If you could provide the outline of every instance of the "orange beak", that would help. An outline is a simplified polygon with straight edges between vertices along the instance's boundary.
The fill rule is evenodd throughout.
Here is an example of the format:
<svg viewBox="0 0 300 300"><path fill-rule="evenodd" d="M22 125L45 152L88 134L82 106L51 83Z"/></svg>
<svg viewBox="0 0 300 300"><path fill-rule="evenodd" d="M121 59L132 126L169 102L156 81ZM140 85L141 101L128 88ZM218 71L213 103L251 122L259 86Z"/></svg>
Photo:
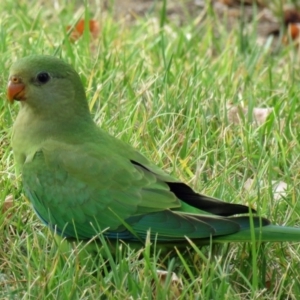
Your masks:
<svg viewBox="0 0 300 300"><path fill-rule="evenodd" d="M19 101L23 101L26 99L25 96L25 85L20 77L14 75L10 77L7 88L7 97L8 99L11 103L15 100Z"/></svg>

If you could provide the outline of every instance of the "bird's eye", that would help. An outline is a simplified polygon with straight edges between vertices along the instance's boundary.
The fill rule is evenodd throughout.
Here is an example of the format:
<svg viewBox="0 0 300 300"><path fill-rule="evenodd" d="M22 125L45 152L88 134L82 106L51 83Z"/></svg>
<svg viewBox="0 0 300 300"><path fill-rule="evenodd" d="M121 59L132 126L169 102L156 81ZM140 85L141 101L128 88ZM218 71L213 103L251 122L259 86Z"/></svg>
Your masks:
<svg viewBox="0 0 300 300"><path fill-rule="evenodd" d="M50 75L46 72L42 72L38 74L37 73L36 79L37 77L37 81L42 84L43 84L47 83L50 79L51 78Z"/></svg>

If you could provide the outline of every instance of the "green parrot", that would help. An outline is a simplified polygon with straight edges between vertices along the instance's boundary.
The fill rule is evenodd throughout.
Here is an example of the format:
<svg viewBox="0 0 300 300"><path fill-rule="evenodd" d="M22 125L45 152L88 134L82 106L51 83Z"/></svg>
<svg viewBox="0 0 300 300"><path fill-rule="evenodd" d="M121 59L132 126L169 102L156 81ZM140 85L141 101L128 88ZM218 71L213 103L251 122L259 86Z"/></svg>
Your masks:
<svg viewBox="0 0 300 300"><path fill-rule="evenodd" d="M167 174L148 160L136 150L97 127L90 113L83 85L78 74L71 66L60 59L50 56L37 55L23 58L13 64L10 71L7 95L10 101L20 101L20 110L13 127L12 144L15 160L22 174L24 193L30 201L38 217L50 228L63 237L84 240L92 239L101 232L110 241L121 240L128 243L144 243L147 234L153 242L171 245L188 245L188 238L199 244L205 244L210 242L251 241L253 237L261 241L300 241L300 228L295 228L271 225L269 221L254 215L255 211L243 205L227 203L195 192L186 184Z"/></svg>

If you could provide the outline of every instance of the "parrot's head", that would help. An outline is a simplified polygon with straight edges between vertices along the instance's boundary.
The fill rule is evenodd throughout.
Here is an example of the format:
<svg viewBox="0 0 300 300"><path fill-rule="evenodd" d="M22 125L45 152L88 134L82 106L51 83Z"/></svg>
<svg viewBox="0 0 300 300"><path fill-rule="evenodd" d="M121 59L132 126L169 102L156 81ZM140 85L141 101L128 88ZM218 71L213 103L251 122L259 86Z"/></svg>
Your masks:
<svg viewBox="0 0 300 300"><path fill-rule="evenodd" d="M52 56L40 55L31 56L25 57L17 61L11 66L7 91L7 96L10 102L16 100L21 102L22 106L41 114L45 112L49 114L54 113L63 112L65 116L69 113L73 115L77 113L89 113L84 89L79 76L72 66L60 59Z"/></svg>

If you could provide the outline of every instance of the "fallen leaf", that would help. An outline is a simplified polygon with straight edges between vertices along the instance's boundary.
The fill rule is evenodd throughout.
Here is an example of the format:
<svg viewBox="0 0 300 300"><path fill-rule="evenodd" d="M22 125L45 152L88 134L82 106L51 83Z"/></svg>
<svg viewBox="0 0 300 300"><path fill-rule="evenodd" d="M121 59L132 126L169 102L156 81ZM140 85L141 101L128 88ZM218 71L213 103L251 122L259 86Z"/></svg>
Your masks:
<svg viewBox="0 0 300 300"><path fill-rule="evenodd" d="M283 17L285 26L288 26L288 24L295 23L300 23L300 12L294 9L286 9L283 14Z"/></svg>
<svg viewBox="0 0 300 300"><path fill-rule="evenodd" d="M276 182L278 181L272 181L273 191L274 199L278 201L286 197L287 185L288 184L282 181Z"/></svg>
<svg viewBox="0 0 300 300"><path fill-rule="evenodd" d="M243 119L247 116L248 112L248 109L240 106L234 106L230 104L231 105L227 105L227 116L229 121L234 124L241 124ZM273 112L273 108L253 108L253 114L252 112L253 120L259 125L261 125L266 122L268 116Z"/></svg>
<svg viewBox="0 0 300 300"><path fill-rule="evenodd" d="M236 124L240 124L241 123L243 118L247 111L247 110L243 108L240 106L234 106L230 104L231 105L227 105L227 117L230 123Z"/></svg>
<svg viewBox="0 0 300 300"><path fill-rule="evenodd" d="M286 197L287 193L286 194L287 188L287 183L286 183L282 181L273 181L275 180L271 181L273 194L274 200L279 201ZM254 184L258 182L253 179L249 178L245 181L244 185L244 189L250 192L253 190L255 190L255 188ZM260 187L260 189L268 188L268 184L264 182L261 180L259 180L258 183Z"/></svg>
<svg viewBox="0 0 300 300"><path fill-rule="evenodd" d="M261 125L261 124L265 123L266 120L269 115L273 112L273 108L254 108L253 111L253 117L257 123L257 124Z"/></svg>
<svg viewBox="0 0 300 300"><path fill-rule="evenodd" d="M172 272L171 277L171 281L169 289L170 289L170 298L168 299L178 299L180 296L182 292L183 284L181 280L176 274L177 273ZM158 270L157 269L158 278L159 276L160 283L162 287L165 287L166 283L166 280L169 273L168 271Z"/></svg>
<svg viewBox="0 0 300 300"><path fill-rule="evenodd" d="M74 27L72 30L70 25L66 28L68 33L71 29L70 37L70 40L74 42L75 41L77 40L83 35L85 27L85 20L82 19L78 21L78 22ZM89 20L89 31L92 37L95 38L98 36L99 32L100 31L98 22L95 20Z"/></svg>
<svg viewBox="0 0 300 300"><path fill-rule="evenodd" d="M3 214L7 212L9 209L13 207L13 202L14 200L13 195L8 195L5 199L3 204L2 207L2 212Z"/></svg>
<svg viewBox="0 0 300 300"><path fill-rule="evenodd" d="M217 1L225 5L230 6L241 6L241 4L248 5L250 5L257 4L261 6L265 6L264 0L219 0Z"/></svg>
<svg viewBox="0 0 300 300"><path fill-rule="evenodd" d="M299 45L300 29L300 12L294 9L288 9L284 11L283 16L283 20L284 24L287 29L287 33L283 36L282 41L284 44L288 44L291 41L296 41L296 45Z"/></svg>

